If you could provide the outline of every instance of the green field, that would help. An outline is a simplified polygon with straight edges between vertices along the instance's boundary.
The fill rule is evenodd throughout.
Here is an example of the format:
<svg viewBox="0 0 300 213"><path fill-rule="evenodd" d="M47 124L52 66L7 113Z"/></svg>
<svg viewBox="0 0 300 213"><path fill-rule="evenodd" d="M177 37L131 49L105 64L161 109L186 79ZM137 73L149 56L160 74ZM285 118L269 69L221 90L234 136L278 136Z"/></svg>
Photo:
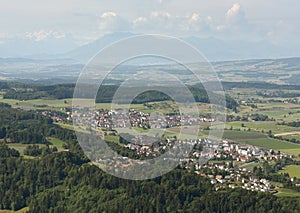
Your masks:
<svg viewBox="0 0 300 213"><path fill-rule="evenodd" d="M1 97L0 95L0 102L6 103L11 105L14 107L18 107L26 109L53 109L60 110L60 108L62 108L71 107L72 103L72 99L64 99L60 100L54 99L40 99L21 101L13 99L3 99L2 95Z"/></svg>
<svg viewBox="0 0 300 213"><path fill-rule="evenodd" d="M241 124L243 123L245 127L243 128L246 129L251 128L252 130L259 131L261 132L262 130L267 133L270 129L271 130L273 134L277 134L287 132L299 131L299 128L287 126L285 125L279 125L275 122L242 122L238 121L240 122L228 122L226 127L229 128L232 126L235 130L235 128L241 128L242 130Z"/></svg>
<svg viewBox="0 0 300 213"><path fill-rule="evenodd" d="M279 140L271 138L268 138L266 135L259 132L249 131L251 132L245 131L237 131L225 130L223 136L224 139L228 139L237 142L245 144L249 144L255 146L271 149L281 151L284 153L292 154L297 156L300 152L300 144L297 144ZM208 134L208 131L202 131L206 134Z"/></svg>
<svg viewBox="0 0 300 213"><path fill-rule="evenodd" d="M296 144L283 141L270 138L266 138L262 139L256 139L246 140L245 142L252 145L257 146L268 148L276 150L294 149L300 149L300 144Z"/></svg>
<svg viewBox="0 0 300 213"><path fill-rule="evenodd" d="M14 143L10 143L7 145L11 148L13 148L17 150L18 152L19 150L20 155L23 156L24 156L24 151L27 146L31 145L33 144L26 144ZM39 147L42 148L40 147L45 147L45 145L43 144L38 144Z"/></svg>
<svg viewBox="0 0 300 213"><path fill-rule="evenodd" d="M284 168L284 169L279 172L282 173L287 173L291 176L289 177L293 177L300 178L300 166L298 165L291 165Z"/></svg>
<svg viewBox="0 0 300 213"><path fill-rule="evenodd" d="M120 137L118 136L108 135L106 136L105 137L105 141L112 142L116 143L121 145L119 142Z"/></svg>
<svg viewBox="0 0 300 213"><path fill-rule="evenodd" d="M236 141L239 142L243 142L248 139L256 139L267 138L267 136L259 132L249 131L237 131L225 130L223 136L223 138Z"/></svg>
<svg viewBox="0 0 300 213"><path fill-rule="evenodd" d="M256 167L260 166L260 162L251 162L249 163L244 163L241 165L239 166L242 168L246 168L247 170L251 170L251 172L256 165Z"/></svg>
<svg viewBox="0 0 300 213"><path fill-rule="evenodd" d="M293 190L284 188L280 188L278 191L278 194L277 192L276 196L281 197L300 197L300 193Z"/></svg>
<svg viewBox="0 0 300 213"><path fill-rule="evenodd" d="M59 139L55 138L48 138L48 140L52 145L58 147L56 148L61 149L63 144L65 144L65 142Z"/></svg>

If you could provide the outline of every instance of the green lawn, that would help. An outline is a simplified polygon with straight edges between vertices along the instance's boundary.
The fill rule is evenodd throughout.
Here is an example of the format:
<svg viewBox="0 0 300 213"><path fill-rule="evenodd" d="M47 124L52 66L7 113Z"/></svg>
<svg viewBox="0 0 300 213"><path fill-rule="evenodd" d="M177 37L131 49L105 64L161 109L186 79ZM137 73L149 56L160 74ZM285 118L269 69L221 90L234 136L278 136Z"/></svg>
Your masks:
<svg viewBox="0 0 300 213"><path fill-rule="evenodd" d="M119 141L120 137L118 136L109 135L105 136L105 141L112 142L119 144Z"/></svg>
<svg viewBox="0 0 300 213"><path fill-rule="evenodd" d="M300 193L292 190L291 189L281 188L280 188L277 194L276 195L276 196L281 197L300 197Z"/></svg>
<svg viewBox="0 0 300 213"><path fill-rule="evenodd" d="M223 136L223 138L233 140L238 142L240 141L244 141L250 139L256 139L267 138L267 136L259 132L251 131L238 131L232 130L234 131L229 130L225 130Z"/></svg>
<svg viewBox="0 0 300 213"><path fill-rule="evenodd" d="M249 162L251 163L246 163L241 165L240 167L242 168L246 168L247 170L251 170L251 172L256 165L257 168L260 164L260 162Z"/></svg>
<svg viewBox="0 0 300 213"><path fill-rule="evenodd" d="M66 143L65 142L59 139L55 138L51 138L53 137L49 138L48 139L48 140L52 145L57 147L58 148L62 148L62 145Z"/></svg>
<svg viewBox="0 0 300 213"><path fill-rule="evenodd" d="M261 133L262 129L264 132L269 132L267 131L271 130L273 134L277 134L287 132L299 131L299 128L282 125L278 125L277 122L242 122L238 121L240 122L228 122L226 126L228 128L232 127L231 126L235 129L236 128L241 128L242 130L241 124L243 123L245 127L245 129L251 128L253 130L260 131Z"/></svg>
<svg viewBox="0 0 300 213"><path fill-rule="evenodd" d="M245 140L246 143L251 145L264 147L277 150L292 149L300 149L300 144L296 144L283 141L270 138L261 138L257 139Z"/></svg>
<svg viewBox="0 0 300 213"><path fill-rule="evenodd" d="M282 173L287 173L291 176L289 177L295 177L300 178L300 166L298 165L291 165L284 168L284 169L279 172Z"/></svg>

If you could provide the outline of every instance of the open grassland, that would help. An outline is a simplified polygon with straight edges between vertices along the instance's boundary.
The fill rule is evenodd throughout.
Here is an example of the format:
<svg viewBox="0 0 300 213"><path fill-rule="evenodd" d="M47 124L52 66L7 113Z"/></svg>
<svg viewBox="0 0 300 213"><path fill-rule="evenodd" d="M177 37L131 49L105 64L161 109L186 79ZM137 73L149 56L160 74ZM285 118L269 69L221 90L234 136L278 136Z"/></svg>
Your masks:
<svg viewBox="0 0 300 213"><path fill-rule="evenodd" d="M251 162L249 163L245 163L240 165L241 168L246 168L248 170L252 171L254 167L258 167L262 164L259 162Z"/></svg>
<svg viewBox="0 0 300 213"><path fill-rule="evenodd" d="M224 132L223 138L232 140L237 142L265 148L281 151L285 153L296 155L300 154L300 144L297 144L283 141L271 138L269 138L265 135L261 133L257 132L239 131L232 131L228 130Z"/></svg>
<svg viewBox="0 0 300 213"><path fill-rule="evenodd" d="M300 166L298 165L291 165L284 168L284 169L279 172L280 173L287 173L291 176L289 177L293 177L300 178Z"/></svg>
<svg viewBox="0 0 300 213"><path fill-rule="evenodd" d="M250 139L256 139L267 138L267 136L259 132L249 131L237 131L225 130L223 136L223 138L236 141L242 141Z"/></svg>
<svg viewBox="0 0 300 213"><path fill-rule="evenodd" d="M276 196L281 197L299 197L300 199L300 193L296 191L289 189L284 188L280 188L279 190L278 188L278 194L277 192Z"/></svg>
<svg viewBox="0 0 300 213"><path fill-rule="evenodd" d="M71 107L71 99L64 99L60 100L54 99L39 99L22 101L13 99L3 99L2 95L1 97L0 95L0 102L6 103L12 105L13 107L17 107L25 109L34 109L38 110L39 109L54 109L59 110L62 108Z"/></svg>
<svg viewBox="0 0 300 213"><path fill-rule="evenodd" d="M255 146L257 146L280 151L287 153L291 150L294 150L293 153L289 153L291 154L300 154L300 144L291 143L283 141L270 138L267 138L263 139L256 139L246 140L245 143Z"/></svg>
<svg viewBox="0 0 300 213"><path fill-rule="evenodd" d="M12 143L8 143L7 145L11 148L13 148L17 150L18 152L19 150L20 155L23 156L24 156L24 150L25 150L27 146L31 145L33 144L28 144ZM37 144L40 148L42 147L46 147L45 146L44 144Z"/></svg>
<svg viewBox="0 0 300 213"><path fill-rule="evenodd" d="M54 146L55 146L59 149L62 149L63 144L65 144L65 142L59 139L55 138L50 137L52 138L47 138L50 143Z"/></svg>
<svg viewBox="0 0 300 213"><path fill-rule="evenodd" d="M56 124L60 126L63 128L68 129L73 131L74 130L74 126L72 124L58 123Z"/></svg>
<svg viewBox="0 0 300 213"><path fill-rule="evenodd" d="M121 145L123 145L119 143L120 137L118 136L108 135L106 136L105 137L105 141L116 143Z"/></svg>
<svg viewBox="0 0 300 213"><path fill-rule="evenodd" d="M271 130L273 134L278 134L288 132L292 132L300 130L300 128L292 127L284 125L279 125L275 122L243 122L240 121L236 122L228 122L226 127L229 128L232 126L234 129L238 128L242 129L246 129L250 128L251 130L260 131L260 132L263 131L267 133L270 129ZM244 128L240 127L243 125L241 124L244 124Z"/></svg>

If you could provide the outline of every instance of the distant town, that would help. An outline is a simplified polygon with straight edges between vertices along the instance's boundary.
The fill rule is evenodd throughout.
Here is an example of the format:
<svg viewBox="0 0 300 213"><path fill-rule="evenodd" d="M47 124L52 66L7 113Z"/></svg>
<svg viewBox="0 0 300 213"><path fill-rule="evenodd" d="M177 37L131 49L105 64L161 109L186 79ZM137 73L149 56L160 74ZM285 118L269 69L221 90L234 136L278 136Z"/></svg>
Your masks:
<svg viewBox="0 0 300 213"><path fill-rule="evenodd" d="M176 144L189 143L195 146L189 158L182 159L180 165L182 169L191 169L200 176L208 178L216 190L227 188L242 188L247 190L265 192L271 192L276 193L275 188L271 180L264 178L260 178L255 175L254 169L248 169L242 165L253 162L268 163L286 159L291 160L296 156L271 149L264 148L246 144L241 144L231 140L224 139L220 142L215 141L207 138L199 139L193 139L179 140L175 137L166 137L160 140L150 144L151 140L149 138L140 136L132 136L130 142L126 142L123 147L134 152L139 156L152 157L156 157L165 152ZM85 113L77 111L73 114L70 112L62 115L49 111L43 111L43 115L50 115L55 122L69 122L80 113L80 119L78 119L81 125L97 129L102 128L104 135L117 136L121 135L114 129L121 128L134 127L146 130L152 127L159 129L182 126L194 125L198 122L212 123L216 120L208 116L200 116L197 120L193 117L188 115L182 119L179 115L156 116L151 122L150 114L136 111L135 109L130 109L128 114L115 110L105 110L104 109ZM290 178L289 180L295 187L300 187L300 181L295 178ZM143 141L144 145L138 142Z"/></svg>

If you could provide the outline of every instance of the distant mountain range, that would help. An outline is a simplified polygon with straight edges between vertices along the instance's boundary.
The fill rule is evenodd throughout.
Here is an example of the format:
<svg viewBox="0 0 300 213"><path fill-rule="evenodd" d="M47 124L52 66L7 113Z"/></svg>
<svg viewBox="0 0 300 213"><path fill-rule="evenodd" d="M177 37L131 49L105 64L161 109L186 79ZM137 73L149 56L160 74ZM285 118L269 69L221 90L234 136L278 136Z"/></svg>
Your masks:
<svg viewBox="0 0 300 213"><path fill-rule="evenodd" d="M40 41L36 41L31 39L0 39L0 57L4 58L13 57L11 58L19 57L23 57L37 59L72 59L79 63L85 63L102 49L107 46L115 42L128 37L136 35L138 34L127 32L118 32L116 33L108 34L92 42L82 46L78 46L71 38L51 38ZM231 40L223 40L215 38L183 37L182 39L196 48L210 61L239 60L243 59L278 58L300 56L300 48L294 47L281 46L273 44L267 40L256 42Z"/></svg>
<svg viewBox="0 0 300 213"><path fill-rule="evenodd" d="M284 47L278 46L273 44L268 41L253 42L243 41L227 41L214 38L185 37L184 37L182 40L188 43L197 49L210 61L242 60L247 59L258 59L262 58L265 59L298 56L300 55L299 49L295 48ZM79 61L84 63L96 54L100 50L112 43L131 36L138 35L131 33L115 33L104 36L97 40L68 52L65 56Z"/></svg>

